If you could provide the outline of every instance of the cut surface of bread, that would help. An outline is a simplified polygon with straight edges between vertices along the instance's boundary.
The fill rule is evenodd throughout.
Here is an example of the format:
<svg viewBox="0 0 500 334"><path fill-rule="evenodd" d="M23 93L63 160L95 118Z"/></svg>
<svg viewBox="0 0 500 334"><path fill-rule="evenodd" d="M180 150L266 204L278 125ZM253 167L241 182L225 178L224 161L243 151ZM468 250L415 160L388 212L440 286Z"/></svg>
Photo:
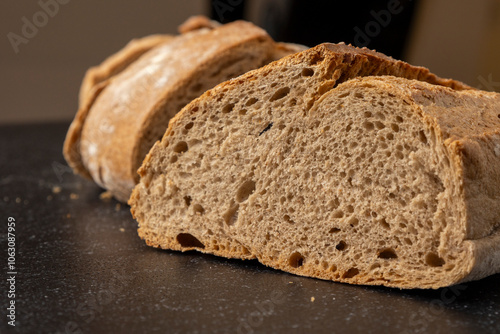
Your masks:
<svg viewBox="0 0 500 334"><path fill-rule="evenodd" d="M230 258L255 259L268 266L295 274L349 283L406 288L437 288L484 277L500 271L500 95L473 90L458 82L439 79L428 72L365 50L325 44L283 59L217 86L189 104L172 120L162 140L154 145L140 169L141 178L129 201L132 213L139 223L139 235L151 246L181 251L196 250ZM393 75L422 80L429 82L397 78ZM369 74L383 76L351 78Z"/></svg>
<svg viewBox="0 0 500 334"><path fill-rule="evenodd" d="M266 32L250 23L239 21L209 29L201 28L184 33L152 49L111 79L94 87L92 94L80 109L68 132L64 149L66 160L75 171L94 180L97 184L109 190L119 200L126 201L138 179L137 170L152 145L165 131L171 118L184 106L207 90L224 81L261 66L274 60L276 45Z"/></svg>

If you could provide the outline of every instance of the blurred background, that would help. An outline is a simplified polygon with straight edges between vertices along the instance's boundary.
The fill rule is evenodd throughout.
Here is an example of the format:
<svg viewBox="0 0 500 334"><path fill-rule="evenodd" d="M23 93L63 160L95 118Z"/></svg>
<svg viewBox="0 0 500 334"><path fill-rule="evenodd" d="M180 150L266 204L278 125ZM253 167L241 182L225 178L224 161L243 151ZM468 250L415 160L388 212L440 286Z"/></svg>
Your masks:
<svg viewBox="0 0 500 334"><path fill-rule="evenodd" d="M87 68L97 64L121 48L131 39L157 33L176 34L178 25L191 15L203 14L224 23L239 19L249 20L266 29L275 40L298 43L311 46L324 42L345 42L374 49L416 65L426 66L439 76L455 78L480 89L500 91L500 0L379 0L361 1L237 0L111 0L101 1L51 0L29 1L4 0L0 4L0 31L3 36L0 55L0 124L31 122L70 121L76 112L79 86Z"/></svg>

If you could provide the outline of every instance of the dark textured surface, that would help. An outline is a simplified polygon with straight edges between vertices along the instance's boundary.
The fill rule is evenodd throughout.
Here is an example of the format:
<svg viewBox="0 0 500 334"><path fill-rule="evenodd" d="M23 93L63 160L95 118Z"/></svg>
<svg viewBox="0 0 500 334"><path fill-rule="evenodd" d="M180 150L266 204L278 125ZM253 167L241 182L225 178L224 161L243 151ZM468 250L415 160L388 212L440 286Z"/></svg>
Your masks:
<svg viewBox="0 0 500 334"><path fill-rule="evenodd" d="M500 275L458 286L434 291L403 291L392 289L353 286L294 276L266 268L256 262L230 260L194 253L181 253L155 250L146 246L136 233L136 223L132 218L127 207L112 200L106 201L99 199L100 189L90 182L73 175L66 166L61 154L61 147L68 124L46 124L42 125L0 127L0 208L2 223L0 236L3 283L6 275L7 219L10 215L16 219L16 233L18 274L16 280L16 328L7 327L6 311L7 303L6 283L2 284L0 302L2 318L0 332L40 333L131 333L150 332L173 333L270 333L274 332L329 333L500 333Z"/></svg>

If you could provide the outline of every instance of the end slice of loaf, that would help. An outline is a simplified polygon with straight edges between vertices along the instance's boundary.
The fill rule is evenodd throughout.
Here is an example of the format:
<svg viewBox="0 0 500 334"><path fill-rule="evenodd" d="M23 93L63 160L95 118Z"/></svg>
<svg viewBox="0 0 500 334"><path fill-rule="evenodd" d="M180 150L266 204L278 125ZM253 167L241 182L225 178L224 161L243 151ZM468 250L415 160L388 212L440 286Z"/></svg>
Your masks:
<svg viewBox="0 0 500 334"><path fill-rule="evenodd" d="M131 210L139 225L138 233L150 246L183 251L194 250L231 258L256 259L268 266L295 274L355 284L378 285L402 288L436 288L481 278L500 271L500 95L473 90L458 82L439 79L425 70L364 50L326 44L283 59L218 86L186 106L171 122L162 140L154 145L140 169L141 178L130 199ZM404 76L422 81L397 78L393 75ZM384 76L359 77L367 74Z"/></svg>
<svg viewBox="0 0 500 334"><path fill-rule="evenodd" d="M248 22L239 21L210 29L201 28L182 34L152 49L111 79L96 86L91 95L80 109L68 132L64 149L66 160L75 171L94 180L97 184L109 190L119 200L126 201L138 179L137 170L149 150L156 140L162 136L168 125L168 121L184 106L207 90L224 81L261 66L270 62L274 58L275 43L265 31Z"/></svg>

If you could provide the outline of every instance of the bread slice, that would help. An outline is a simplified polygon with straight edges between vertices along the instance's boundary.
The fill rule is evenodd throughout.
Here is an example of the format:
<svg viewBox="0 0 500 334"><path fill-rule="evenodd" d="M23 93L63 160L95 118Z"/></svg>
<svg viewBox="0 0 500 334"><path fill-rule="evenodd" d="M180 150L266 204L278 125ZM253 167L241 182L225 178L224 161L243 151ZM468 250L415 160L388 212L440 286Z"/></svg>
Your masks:
<svg viewBox="0 0 500 334"><path fill-rule="evenodd" d="M295 46L285 53L283 45L279 46L261 29L248 22L239 21L210 29L202 28L184 33L152 49L120 73L109 80L95 86L91 95L80 109L68 132L64 149L66 159L71 167L77 172L92 179L101 186L109 190L119 200L126 201L138 179L137 170L154 142L163 135L168 125L168 121L184 106L192 100L219 83L266 64L275 59L277 52L289 54L296 51Z"/></svg>
<svg viewBox="0 0 500 334"><path fill-rule="evenodd" d="M141 178L129 201L132 213L139 224L138 233L150 246L182 251L196 250L230 258L255 259L268 266L295 274L355 284L380 285L402 288L437 288L484 277L500 271L500 94L471 90L459 82L439 79L427 71L367 50L340 45L325 44L291 56L217 86L189 104L172 120L162 140L154 145L139 171ZM397 79L395 75L421 80Z"/></svg>
<svg viewBox="0 0 500 334"><path fill-rule="evenodd" d="M153 48L170 40L175 37L169 35L152 35L130 41L123 49L104 60L100 65L92 67L86 72L80 89L79 98L79 103L81 107L90 99L92 94L91 92L92 88L118 74L134 62L141 56Z"/></svg>

